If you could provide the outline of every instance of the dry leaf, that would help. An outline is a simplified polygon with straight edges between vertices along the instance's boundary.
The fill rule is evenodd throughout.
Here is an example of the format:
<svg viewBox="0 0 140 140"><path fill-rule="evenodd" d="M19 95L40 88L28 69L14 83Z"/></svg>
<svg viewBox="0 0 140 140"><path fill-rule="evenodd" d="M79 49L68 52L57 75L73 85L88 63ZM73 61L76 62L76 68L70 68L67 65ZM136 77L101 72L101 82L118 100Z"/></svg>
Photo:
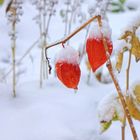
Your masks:
<svg viewBox="0 0 140 140"><path fill-rule="evenodd" d="M126 97L126 102L128 106L129 112L130 110L130 115L135 119L140 121L140 112L135 105L134 102L133 98L131 96L127 96L129 97Z"/></svg>
<svg viewBox="0 0 140 140"><path fill-rule="evenodd" d="M134 92L136 102L140 104L140 84L137 84L133 90L133 94Z"/></svg>
<svg viewBox="0 0 140 140"><path fill-rule="evenodd" d="M123 52L119 52L117 58L117 62L115 67L120 74L120 72L122 67L123 61Z"/></svg>
<svg viewBox="0 0 140 140"><path fill-rule="evenodd" d="M136 57L136 61L137 63L140 59L140 42L138 38L135 34L136 33L134 33L130 31L126 31L121 37L120 39L124 39L125 41L130 43L132 46L131 50L133 55Z"/></svg>
<svg viewBox="0 0 140 140"><path fill-rule="evenodd" d="M137 63L140 59L140 42L137 36L133 34L132 37L131 43L132 47L132 54L136 57L136 61Z"/></svg>

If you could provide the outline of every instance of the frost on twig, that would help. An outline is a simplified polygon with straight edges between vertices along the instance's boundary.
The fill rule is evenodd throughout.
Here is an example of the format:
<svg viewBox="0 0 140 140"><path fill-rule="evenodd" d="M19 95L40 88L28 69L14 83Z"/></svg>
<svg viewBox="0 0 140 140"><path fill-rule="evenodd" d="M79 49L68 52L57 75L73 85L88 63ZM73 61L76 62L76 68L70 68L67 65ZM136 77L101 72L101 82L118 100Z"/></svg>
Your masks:
<svg viewBox="0 0 140 140"><path fill-rule="evenodd" d="M78 21L81 23L85 20L85 15L83 11L82 13L82 7L81 7L83 2L85 1L83 0L65 0L64 2L65 8L61 9L60 11L60 15L62 18L63 23L64 21L65 27L64 36L68 35L69 34L70 34L72 26L72 24Z"/></svg>
<svg viewBox="0 0 140 140"><path fill-rule="evenodd" d="M10 35L12 42L13 40L12 45L13 48L14 46L14 42L17 38L16 24L19 22L20 22L20 16L24 15L23 14L22 6L23 2L22 0L11 0L8 4L6 10L6 11L8 22L11 27L9 33L9 37Z"/></svg>
<svg viewBox="0 0 140 140"><path fill-rule="evenodd" d="M37 11L38 11L37 15L33 18L36 22L39 27L40 31L40 35L43 36L41 35L45 35L45 37L48 36L48 28L50 23L51 17L55 15L56 11L55 7L56 5L57 3L58 5L58 0L32 0L32 4L35 6Z"/></svg>
<svg viewBox="0 0 140 140"><path fill-rule="evenodd" d="M36 22L39 28L40 34L40 40L39 47L41 48L41 52L40 69L40 87L42 87L43 81L43 79L47 79L48 77L48 73L50 73L51 69L51 68L47 54L47 49L45 52L45 47L47 44L47 38L49 38L49 28L51 20L52 17L55 16L56 11L55 7L58 3L58 0L32 0L32 4L35 5L37 12L38 12L35 18L34 19ZM46 61L45 59L46 56Z"/></svg>
<svg viewBox="0 0 140 140"><path fill-rule="evenodd" d="M18 23L20 20L20 16L22 16L23 12L22 7L23 1L21 0L11 0L7 6L6 10L7 16L9 23Z"/></svg>
<svg viewBox="0 0 140 140"><path fill-rule="evenodd" d="M99 15L103 16L101 17L103 18L107 18L106 15L107 10L110 2L110 0L96 0L96 9L94 14Z"/></svg>
<svg viewBox="0 0 140 140"><path fill-rule="evenodd" d="M11 38L11 42L12 56L12 60L13 76L13 95L15 98L16 94L16 42L17 38L16 27L17 23L20 22L20 17L23 13L22 8L22 2L23 4L22 0L11 0L8 4L6 10L8 20L11 27L11 31L10 31L9 35Z"/></svg>

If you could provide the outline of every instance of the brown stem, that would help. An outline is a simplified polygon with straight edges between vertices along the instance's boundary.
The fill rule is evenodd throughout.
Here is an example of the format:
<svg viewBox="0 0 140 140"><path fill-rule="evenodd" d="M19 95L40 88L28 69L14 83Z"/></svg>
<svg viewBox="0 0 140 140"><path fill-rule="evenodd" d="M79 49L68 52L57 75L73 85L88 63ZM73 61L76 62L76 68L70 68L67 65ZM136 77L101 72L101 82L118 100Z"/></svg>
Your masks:
<svg viewBox="0 0 140 140"><path fill-rule="evenodd" d="M108 68L110 74L115 86L119 96L121 102L124 110L124 112L128 121L129 125L130 126L133 137L134 140L138 140L138 138L134 125L129 112L128 107L125 100L120 87L118 82L115 77L112 69L111 61L110 60L107 64L107 68Z"/></svg>
<svg viewBox="0 0 140 140"><path fill-rule="evenodd" d="M45 47L47 49L48 49L54 46L61 44L63 44L73 37L75 35L89 24L94 20L98 18L96 17L99 17L99 15L97 16L95 16L91 18L77 29L65 38L52 44Z"/></svg>
<svg viewBox="0 0 140 140"><path fill-rule="evenodd" d="M100 29L100 30L102 34L104 47L106 52L107 59L108 59L107 63L107 67L111 77L118 93L122 106L124 110L124 113L128 121L133 137L134 140L138 140L138 138L133 122L131 116L129 112L128 107L127 105L121 89L117 79L116 78L113 71L112 64L111 59L110 61L110 56L107 54L109 54L108 49L107 43L105 38L102 32L101 27L102 29L102 24L101 17L98 17L98 22Z"/></svg>
<svg viewBox="0 0 140 140"><path fill-rule="evenodd" d="M12 62L13 76L13 97L16 97L16 66L15 57L16 43L15 33L16 27L15 22L13 22L12 27L12 29L14 33L13 41L12 52Z"/></svg>
<svg viewBox="0 0 140 140"><path fill-rule="evenodd" d="M125 133L126 121L126 116L124 114L124 120L123 124L121 128L122 134L122 140L125 140Z"/></svg>

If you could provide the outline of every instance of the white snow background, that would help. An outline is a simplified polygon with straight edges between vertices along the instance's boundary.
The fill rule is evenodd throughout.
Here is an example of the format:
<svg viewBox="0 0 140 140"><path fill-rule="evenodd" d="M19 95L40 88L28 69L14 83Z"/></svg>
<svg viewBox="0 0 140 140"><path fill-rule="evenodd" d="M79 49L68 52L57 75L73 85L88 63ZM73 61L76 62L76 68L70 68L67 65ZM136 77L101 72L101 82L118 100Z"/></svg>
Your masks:
<svg viewBox="0 0 140 140"><path fill-rule="evenodd" d="M105 85L98 82L92 74L90 85L86 85L87 75L87 71L83 63L81 66L82 75L77 93L70 89L67 89L58 79L54 77L54 74L50 75L48 80L44 81L43 89L39 89L39 79L40 57L40 49L36 46L27 57L23 60L21 69L25 70L25 73L18 78L17 89L17 97L13 98L11 94L12 92L11 76L4 82L0 82L0 140L121 140L121 124L118 122L114 122L108 131L103 134L100 134L99 127L99 123L97 113L97 107L100 100L106 95L110 93L116 93L114 85L110 84ZM39 37L38 27L32 19L36 14L35 8L26 0L23 7L25 12L21 18L21 22L17 26L18 35L17 42L17 58L20 58L24 53ZM139 10L131 11L126 10L125 12L113 14L109 13L108 15L110 26L111 24L114 48L117 47L116 41L122 31L136 14ZM5 13L5 9L6 3L0 9L0 59L10 58L11 53L10 40L8 35L9 29ZM63 36L63 32L64 26L58 12L57 16L53 17L49 31L49 43L61 39ZM130 84L140 79L140 63L136 63L133 56L132 61ZM70 40L71 46L77 49L81 41L81 38L85 36L85 31L83 30ZM125 74L127 59L124 60L122 71L118 76L119 82L122 89L125 89ZM57 46L49 50L49 56L51 59L51 65L54 66L54 58L56 54L61 46ZM132 140L131 131L127 125L126 140ZM140 138L140 124L138 121L134 121L139 138ZM140 4L139 0L129 0L127 4L132 3L139 8ZM0 69L4 69L4 71L8 71L10 67L0 62ZM62 8L62 2L57 6L58 10ZM86 1L85 7L92 2L90 1ZM128 56L126 52L125 59Z"/></svg>

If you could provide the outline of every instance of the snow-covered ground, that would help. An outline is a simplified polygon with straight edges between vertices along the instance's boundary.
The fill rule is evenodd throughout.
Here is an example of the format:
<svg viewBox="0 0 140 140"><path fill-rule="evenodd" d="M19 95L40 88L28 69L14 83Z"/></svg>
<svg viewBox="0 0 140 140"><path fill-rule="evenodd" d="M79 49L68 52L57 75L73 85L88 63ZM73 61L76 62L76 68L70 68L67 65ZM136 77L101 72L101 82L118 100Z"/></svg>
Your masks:
<svg viewBox="0 0 140 140"><path fill-rule="evenodd" d="M118 121L113 123L109 130L102 134L100 134L99 127L99 122L97 114L97 108L98 104L104 96L110 93L117 93L113 84L102 84L97 81L93 74L89 85L86 84L87 78L87 71L83 63L81 66L82 76L76 93L72 90L67 88L52 74L49 79L44 81L42 90L39 87L39 81L40 55L41 53L39 48L35 47L27 57L23 60L21 68L18 68L26 71L18 78L17 89L17 98L12 98L12 83L11 76L9 76L6 82L1 82L0 85L0 140L71 140L121 140L121 125ZM24 53L39 37L38 29L35 23L32 19L35 16L36 12L32 5L25 1L24 8L24 14L21 18L21 22L17 26L18 35L17 48L17 58L20 58ZM9 28L5 14L5 5L0 8L0 60L10 58L11 54L10 40L8 34ZM123 28L127 25L132 18L136 15L137 11L125 11L127 12L113 14L111 13L108 14L109 22L111 26L113 42L114 43L121 33ZM52 19L51 25L49 30L50 36L49 41L50 43L63 37L63 24L58 12L56 17ZM139 79L139 73L140 65L136 63L134 58L132 58L132 64L130 76L130 84ZM122 71L118 76L119 82L122 89L125 88L125 80L126 58L124 61ZM70 42L73 47L78 46L81 38L85 36L85 32L81 31ZM49 56L51 58L51 64L54 65L54 56L58 51L59 45L49 50ZM4 70L4 72L9 70L9 65L0 62L0 69ZM126 140L131 140L132 138L129 127L127 125ZM134 121L139 138L140 138L140 124L138 121ZM132 2L134 0L129 0L128 4ZM62 8L60 3L58 9ZM135 3L139 2L139 0L135 0ZM126 53L125 58L129 55Z"/></svg>

